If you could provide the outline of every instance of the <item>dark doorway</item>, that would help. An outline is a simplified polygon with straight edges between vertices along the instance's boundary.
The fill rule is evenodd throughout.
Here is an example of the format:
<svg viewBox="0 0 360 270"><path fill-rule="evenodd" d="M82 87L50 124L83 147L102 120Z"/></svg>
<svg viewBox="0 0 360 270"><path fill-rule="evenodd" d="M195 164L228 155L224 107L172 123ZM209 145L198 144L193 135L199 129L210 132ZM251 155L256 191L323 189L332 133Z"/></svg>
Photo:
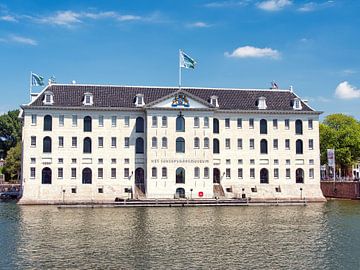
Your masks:
<svg viewBox="0 0 360 270"><path fill-rule="evenodd" d="M144 169L142 168L137 168L135 171L135 185L144 195L145 193L145 186Z"/></svg>
<svg viewBox="0 0 360 270"><path fill-rule="evenodd" d="M268 184L269 182L269 174L267 169L264 168L260 170L260 183L264 183Z"/></svg>
<svg viewBox="0 0 360 270"><path fill-rule="evenodd" d="M216 168L214 168L213 171L213 181L214 185L215 183L220 184L220 170Z"/></svg>
<svg viewBox="0 0 360 270"><path fill-rule="evenodd" d="M176 197L179 198L185 198L185 189L183 188L177 188L176 191Z"/></svg>

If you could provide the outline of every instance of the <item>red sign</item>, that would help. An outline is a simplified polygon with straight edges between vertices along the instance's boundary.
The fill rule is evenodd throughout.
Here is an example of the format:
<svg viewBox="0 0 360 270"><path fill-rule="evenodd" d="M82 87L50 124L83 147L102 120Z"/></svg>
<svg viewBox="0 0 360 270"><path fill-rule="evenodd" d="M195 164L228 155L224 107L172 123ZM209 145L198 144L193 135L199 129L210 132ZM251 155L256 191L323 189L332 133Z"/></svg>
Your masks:
<svg viewBox="0 0 360 270"><path fill-rule="evenodd" d="M203 192L201 190L199 193L198 191L198 196L201 197L203 197Z"/></svg>

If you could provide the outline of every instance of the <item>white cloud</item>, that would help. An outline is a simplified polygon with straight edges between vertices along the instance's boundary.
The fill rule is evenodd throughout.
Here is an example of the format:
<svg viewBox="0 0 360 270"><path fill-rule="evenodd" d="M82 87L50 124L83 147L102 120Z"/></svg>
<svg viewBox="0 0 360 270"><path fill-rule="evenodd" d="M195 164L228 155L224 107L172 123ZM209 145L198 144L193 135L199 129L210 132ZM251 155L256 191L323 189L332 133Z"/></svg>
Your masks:
<svg viewBox="0 0 360 270"><path fill-rule="evenodd" d="M35 46L39 43L36 40L29 38L21 36L15 35L11 35L6 38L0 38L0 42L11 43L16 43Z"/></svg>
<svg viewBox="0 0 360 270"><path fill-rule="evenodd" d="M249 0L244 0L242 1L229 1L215 2L211 2L204 5L205 7L212 8L223 8L236 7L240 7L247 6L249 2Z"/></svg>
<svg viewBox="0 0 360 270"><path fill-rule="evenodd" d="M204 22L198 21L200 22L196 22L188 24L187 26L193 28L205 28L210 27L210 25Z"/></svg>
<svg viewBox="0 0 360 270"><path fill-rule="evenodd" d="M129 15L118 15L117 18L117 20L122 21L132 21L141 20L142 18L141 16Z"/></svg>
<svg viewBox="0 0 360 270"><path fill-rule="evenodd" d="M280 53L276 50L269 48L258 48L251 46L243 46L245 47L240 47L236 49L231 53L225 52L225 56L235 58L271 58L276 59L280 58Z"/></svg>
<svg viewBox="0 0 360 270"><path fill-rule="evenodd" d="M319 3L314 2L310 2L306 3L299 8L297 10L301 12L312 12L316 10L330 7L334 6L335 2L333 1L327 1L325 2Z"/></svg>
<svg viewBox="0 0 360 270"><path fill-rule="evenodd" d="M360 98L360 89L358 89L355 87L351 85L346 81L342 82L337 86L337 87L335 91L335 96L341 99L351 99Z"/></svg>
<svg viewBox="0 0 360 270"><path fill-rule="evenodd" d="M263 1L257 4L257 7L263 10L268 11L278 11L292 4L292 1L288 0L265 0L267 1Z"/></svg>
<svg viewBox="0 0 360 270"><path fill-rule="evenodd" d="M2 15L4 16L0 16L0 20L10 22L18 22L18 21L14 16L8 15Z"/></svg>
<svg viewBox="0 0 360 270"><path fill-rule="evenodd" d="M80 19L81 15L78 13L71 11L59 11L52 15L47 17L39 18L38 18L34 20L40 23L57 25L64 26L71 26L82 22Z"/></svg>

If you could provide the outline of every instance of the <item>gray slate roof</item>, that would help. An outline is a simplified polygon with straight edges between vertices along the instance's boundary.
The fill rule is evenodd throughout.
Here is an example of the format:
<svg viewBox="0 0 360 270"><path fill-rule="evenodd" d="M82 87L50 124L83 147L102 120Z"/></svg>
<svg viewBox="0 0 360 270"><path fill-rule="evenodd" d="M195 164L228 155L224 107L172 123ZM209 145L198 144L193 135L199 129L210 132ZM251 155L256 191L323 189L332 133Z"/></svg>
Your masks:
<svg viewBox="0 0 360 270"><path fill-rule="evenodd" d="M54 84L49 86L45 89L54 93L54 102L53 106L60 107L82 107L83 98L85 93L89 92L93 94L94 107L112 107L135 108L134 101L136 94L143 94L145 103L146 104L150 103L169 95L179 90L177 87L148 87L128 86L86 85L75 85ZM183 90L197 97L207 103L210 101L210 96L218 96L219 109L228 110L258 110L256 102L259 97L266 97L267 110L282 111L294 111L292 105L293 100L297 97L293 92L285 90L255 90L233 89L190 88L184 87ZM50 106L43 104L44 90L39 97L34 102L30 104L30 107L36 106ZM302 111L306 111L310 112L314 110L302 102Z"/></svg>

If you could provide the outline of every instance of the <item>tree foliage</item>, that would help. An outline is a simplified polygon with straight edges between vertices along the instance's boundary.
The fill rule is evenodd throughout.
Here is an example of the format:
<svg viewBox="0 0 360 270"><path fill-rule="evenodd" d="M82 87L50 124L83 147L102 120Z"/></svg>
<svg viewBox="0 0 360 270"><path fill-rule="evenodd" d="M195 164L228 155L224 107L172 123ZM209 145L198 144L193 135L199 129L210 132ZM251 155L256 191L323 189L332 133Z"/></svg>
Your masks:
<svg viewBox="0 0 360 270"><path fill-rule="evenodd" d="M360 122L353 118L353 117L342 114L333 114L326 117L323 122L320 126L320 142L321 160L322 164L327 164L327 149L334 148L335 150L335 156L336 162L339 168L346 171L348 170L350 166L360 159Z"/></svg>
<svg viewBox="0 0 360 270"><path fill-rule="evenodd" d="M4 172L7 177L7 179L16 180L17 180L20 173L21 165L21 144L19 141L14 148L13 146L8 152L7 156L5 160Z"/></svg>
<svg viewBox="0 0 360 270"><path fill-rule="evenodd" d="M7 153L11 148L16 146L17 142L21 141L21 124L18 118L19 110L12 110L14 111L10 111L6 114L1 115L0 118L0 154L1 156L1 151L4 157L6 157Z"/></svg>

